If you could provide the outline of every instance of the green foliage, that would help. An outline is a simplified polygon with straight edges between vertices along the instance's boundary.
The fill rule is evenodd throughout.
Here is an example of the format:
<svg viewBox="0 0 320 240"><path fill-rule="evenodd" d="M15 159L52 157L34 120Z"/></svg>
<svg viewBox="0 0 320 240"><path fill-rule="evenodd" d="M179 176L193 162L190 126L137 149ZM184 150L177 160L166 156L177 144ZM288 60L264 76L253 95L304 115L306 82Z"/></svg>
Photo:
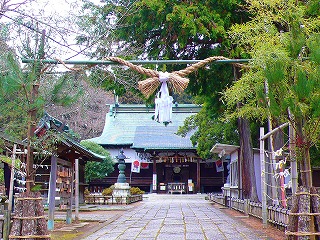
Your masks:
<svg viewBox="0 0 320 240"><path fill-rule="evenodd" d="M222 121L217 117L209 116L208 110L205 104L200 112L196 115L191 116L185 120L184 126L179 128L178 133L180 135L185 136L188 134L190 138L190 133L193 133L190 139L191 139L192 143L197 146L197 152L202 159L207 159L213 156L210 151L213 145L217 143L222 143L237 144L239 138L237 128L235 121ZM198 130L195 132L193 131Z"/></svg>
<svg viewBox="0 0 320 240"><path fill-rule="evenodd" d="M4 184L4 169L0 169L0 184Z"/></svg>
<svg viewBox="0 0 320 240"><path fill-rule="evenodd" d="M7 196L3 195L2 197L1 195L0 203L4 203L8 200Z"/></svg>
<svg viewBox="0 0 320 240"><path fill-rule="evenodd" d="M146 192L142 190L138 187L131 187L130 190L130 194L133 195L140 195L145 193Z"/></svg>
<svg viewBox="0 0 320 240"><path fill-rule="evenodd" d="M0 122L1 128L6 134L14 139L24 139L27 135L27 127L31 120L29 117L29 111L35 110L36 114L36 119L40 119L43 115L43 108L45 104L69 105L77 100L82 93L82 88L76 85L76 80L67 74L64 75L59 78L47 78L36 76L35 68L37 64L30 68L24 70L20 69L20 66L14 55L10 53L4 54L0 54L0 68L4 70L0 76ZM32 89L34 85L39 85L39 90L38 94L32 95Z"/></svg>
<svg viewBox="0 0 320 240"><path fill-rule="evenodd" d="M84 195L86 196L90 195L90 192L87 187L84 191Z"/></svg>
<svg viewBox="0 0 320 240"><path fill-rule="evenodd" d="M70 74L63 74L56 82L53 86L53 88L51 92L49 92L49 93L51 97L51 102L62 106L66 106L70 105L76 101L83 93L83 91L82 86L78 86L80 85L76 83L79 82ZM50 85L52 85L52 83L50 80ZM75 95L73 97L71 93Z"/></svg>
<svg viewBox="0 0 320 240"><path fill-rule="evenodd" d="M248 9L254 17L248 23L234 25L229 32L232 41L249 53L252 59L249 70L245 71L241 79L225 91L223 97L228 110L227 118L233 118L244 116L262 121L267 118L276 119L281 122L290 121L296 129L302 129L299 133L299 138L303 139L304 143L309 146L318 145L320 132L319 119L320 94L319 90L320 58L319 36L320 20L314 13L320 10L319 1L283 1L279 0L265 1L247 1ZM314 149L312 158L317 161L319 153ZM235 108L238 102L242 103L241 109ZM288 113L288 109L294 117L290 119ZM306 163L308 159L301 159Z"/></svg>
<svg viewBox="0 0 320 240"><path fill-rule="evenodd" d="M248 20L248 13L241 8L242 0L202 1L198 0L194 1L176 1L156 0L128 1L118 1L106 0L102 6L97 6L86 1L85 9L88 14L81 16L80 26L88 35L79 37L79 42L90 44L91 36L100 36L105 32L104 38L97 38L100 44L94 54L98 58L108 55L124 56L128 59L144 57L148 59L202 59L217 55L222 55L230 57L237 57L241 54L227 38L227 32L233 23L239 23ZM200 69L195 73L189 75L190 82L186 92L197 97L197 103L206 105L206 111L211 114L199 114L197 121L187 121L195 126L186 126L185 129L197 129L192 139L203 156L208 156L211 148L210 144L219 140L233 143L236 138L230 137L236 135L234 127L222 128L224 124L229 127L229 123L222 123L219 117L223 112L224 106L220 102L221 93L227 84L231 84L233 77L233 68L228 65L221 65L211 64L205 69ZM121 81L115 81L109 77L105 80L104 88L113 89L121 93ZM159 65L158 70L171 72L186 67L177 65ZM117 23L111 24L107 20L114 16ZM121 76L120 79L125 78L128 83L129 79ZM198 129L196 124L202 124ZM208 136L213 139L208 142ZM209 130L205 128L212 125ZM110 49L111 44L115 49ZM101 79L100 74L96 79ZM130 14L126 14L129 8ZM112 27L112 31L107 30Z"/></svg>
<svg viewBox="0 0 320 240"><path fill-rule="evenodd" d="M10 52L1 56L1 68L3 71L0 77L0 124L2 129L7 135L17 139L21 139L26 137L27 126L28 120L28 111L34 108L40 108L43 103L41 97L35 99L34 103L30 103L30 93L33 82L34 84L33 74L24 73L20 68L19 64L15 58Z"/></svg>
<svg viewBox="0 0 320 240"><path fill-rule="evenodd" d="M110 153L101 146L99 144L89 141L81 141L81 145L88 149L89 150L95 153L105 157L105 159L101 162L88 161L85 166L85 177L87 182L89 182L93 179L102 178L106 176L110 173L114 171L114 166L113 168L114 163L110 155Z"/></svg>
<svg viewBox="0 0 320 240"><path fill-rule="evenodd" d="M37 192L41 190L42 188L42 186L40 185L36 185L32 187L31 190L33 192Z"/></svg>

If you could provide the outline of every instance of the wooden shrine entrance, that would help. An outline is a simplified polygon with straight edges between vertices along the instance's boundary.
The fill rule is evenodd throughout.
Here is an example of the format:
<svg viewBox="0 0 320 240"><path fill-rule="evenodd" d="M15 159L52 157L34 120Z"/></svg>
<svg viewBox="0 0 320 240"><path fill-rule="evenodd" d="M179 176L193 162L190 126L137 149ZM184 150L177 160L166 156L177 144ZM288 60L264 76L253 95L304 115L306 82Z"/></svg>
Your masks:
<svg viewBox="0 0 320 240"><path fill-rule="evenodd" d="M154 165L156 169L154 169L154 174L156 171L158 184L157 192L162 193L167 193L171 194L175 193L184 194L191 194L195 193L200 192L200 159L195 159L189 160L185 159L181 162L176 161L176 162L165 161L158 159Z"/></svg>

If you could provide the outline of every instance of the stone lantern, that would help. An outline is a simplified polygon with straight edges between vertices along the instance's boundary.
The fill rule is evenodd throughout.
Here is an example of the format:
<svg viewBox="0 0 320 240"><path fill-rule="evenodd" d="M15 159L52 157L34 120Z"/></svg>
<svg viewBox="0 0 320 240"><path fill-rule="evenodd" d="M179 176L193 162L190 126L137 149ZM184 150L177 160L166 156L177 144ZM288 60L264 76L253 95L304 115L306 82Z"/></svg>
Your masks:
<svg viewBox="0 0 320 240"><path fill-rule="evenodd" d="M117 183L126 183L125 170L126 166L125 163L126 155L125 157L124 152L122 148L120 151L120 153L117 157L118 161L118 165L119 173L117 180Z"/></svg>
<svg viewBox="0 0 320 240"><path fill-rule="evenodd" d="M130 194L130 188L129 183L126 182L125 171L126 166L125 163L126 155L125 157L124 152L122 148L120 151L120 153L117 157L118 161L118 165L119 173L117 180L117 184L116 182L114 186L113 194L112 194L114 198L117 203L125 203L126 199Z"/></svg>

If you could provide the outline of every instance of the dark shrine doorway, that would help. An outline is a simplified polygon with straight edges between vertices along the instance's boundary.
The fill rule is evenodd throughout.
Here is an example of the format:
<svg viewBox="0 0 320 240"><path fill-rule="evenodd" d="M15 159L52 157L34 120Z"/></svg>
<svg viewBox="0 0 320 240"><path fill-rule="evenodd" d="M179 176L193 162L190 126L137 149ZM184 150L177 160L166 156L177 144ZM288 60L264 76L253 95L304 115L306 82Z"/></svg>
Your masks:
<svg viewBox="0 0 320 240"><path fill-rule="evenodd" d="M173 173L172 177L172 181L175 182L181 182L182 181L182 177L180 173Z"/></svg>

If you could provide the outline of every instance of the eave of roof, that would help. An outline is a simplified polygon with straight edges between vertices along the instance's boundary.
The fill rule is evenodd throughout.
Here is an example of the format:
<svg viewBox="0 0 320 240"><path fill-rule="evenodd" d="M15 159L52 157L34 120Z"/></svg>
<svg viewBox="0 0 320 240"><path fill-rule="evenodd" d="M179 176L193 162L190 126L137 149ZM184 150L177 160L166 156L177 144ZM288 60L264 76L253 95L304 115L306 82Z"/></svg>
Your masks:
<svg viewBox="0 0 320 240"><path fill-rule="evenodd" d="M92 161L96 161L100 162L106 159L106 157L95 153L87 149L81 145L77 142L76 142L69 138L65 136L64 137L62 140L64 142L70 144L73 148L75 150L83 154L83 157L88 158L85 160Z"/></svg>
<svg viewBox="0 0 320 240"><path fill-rule="evenodd" d="M137 127L152 127L156 128L161 127L164 131L167 127L162 124L152 120L152 116L154 115L154 109L143 105L124 105L126 104L110 108L110 112L106 115L105 126L103 132L100 137L93 138L87 140L95 142L103 146L111 146L132 145L134 142ZM199 112L202 107L197 105L191 104L180 104L173 107L172 122L168 126L176 126L174 127L182 126L185 119L190 116Z"/></svg>
<svg viewBox="0 0 320 240"><path fill-rule="evenodd" d="M180 136L176 134L178 130L178 126L170 126L164 127L160 126L156 127L150 126L137 126L133 144L131 148L148 150L152 149L157 150L164 149L162 150L175 149L197 149L193 145L190 139L190 134L185 137Z"/></svg>
<svg viewBox="0 0 320 240"><path fill-rule="evenodd" d="M75 151L81 153L83 158L87 158L85 159L91 161L96 161L100 162L107 158L106 157L95 153L89 150L83 146L78 142L70 137L69 134L73 135L73 131L66 125L62 123L62 122L46 113L42 119L41 120L37 129L34 134L41 133L41 129L45 129L45 131L49 129L50 129L54 130L57 135L57 137L62 141L60 142L68 147L70 147Z"/></svg>
<svg viewBox="0 0 320 240"><path fill-rule="evenodd" d="M234 145L222 144L218 143L214 145L210 151L210 152L219 154L220 153L224 150L226 155L227 153L228 155L236 151L241 147Z"/></svg>

